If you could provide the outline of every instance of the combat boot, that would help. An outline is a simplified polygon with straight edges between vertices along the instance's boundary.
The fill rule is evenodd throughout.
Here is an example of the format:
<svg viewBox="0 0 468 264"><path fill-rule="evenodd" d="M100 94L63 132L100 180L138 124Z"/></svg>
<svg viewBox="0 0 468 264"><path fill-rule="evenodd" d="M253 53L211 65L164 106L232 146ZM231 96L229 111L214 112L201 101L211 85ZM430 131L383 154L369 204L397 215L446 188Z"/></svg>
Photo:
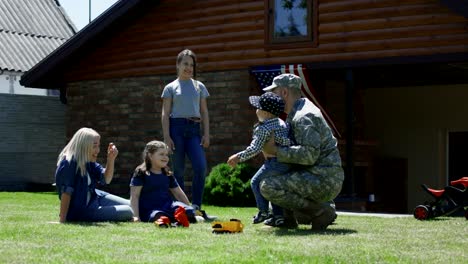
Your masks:
<svg viewBox="0 0 468 264"><path fill-rule="evenodd" d="M315 215L311 222L312 222L312 230L317 231L322 231L326 230L326 228L334 222L337 217L336 211L334 207L329 204L328 205L320 209Z"/></svg>
<svg viewBox="0 0 468 264"><path fill-rule="evenodd" d="M283 228L294 229L298 227L298 224L295 216L293 211L288 209L283 209L284 221L284 222L282 225Z"/></svg>

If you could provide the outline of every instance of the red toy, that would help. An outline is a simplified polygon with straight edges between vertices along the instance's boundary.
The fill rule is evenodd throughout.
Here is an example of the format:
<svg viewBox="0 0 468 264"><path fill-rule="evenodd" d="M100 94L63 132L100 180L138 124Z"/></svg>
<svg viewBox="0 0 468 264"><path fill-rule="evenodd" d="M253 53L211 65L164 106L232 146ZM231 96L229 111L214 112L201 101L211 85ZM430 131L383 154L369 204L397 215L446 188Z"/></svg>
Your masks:
<svg viewBox="0 0 468 264"><path fill-rule="evenodd" d="M464 210L465 214L465 217L468 221L468 177L464 177L457 180L451 181L449 186L446 186L443 190L439 190L428 188L425 184L421 185L424 191L430 194L435 200L435 201L421 205L416 206L413 213L415 218L419 220L425 220L440 216L450 215L460 210Z"/></svg>
<svg viewBox="0 0 468 264"><path fill-rule="evenodd" d="M185 227L189 227L189 221L186 212L185 208L181 206L180 206L175 210L174 215L174 219L176 220L172 223L170 218L166 216L162 216L154 222L155 225L159 227L165 227L163 228L174 227L182 226Z"/></svg>
<svg viewBox="0 0 468 264"><path fill-rule="evenodd" d="M175 210L174 217L178 223L184 227L189 227L189 221L186 212L185 208L181 206L180 206Z"/></svg>
<svg viewBox="0 0 468 264"><path fill-rule="evenodd" d="M167 228L171 226L171 222L169 218L165 216L162 216L154 222L155 225L159 227L162 227Z"/></svg>

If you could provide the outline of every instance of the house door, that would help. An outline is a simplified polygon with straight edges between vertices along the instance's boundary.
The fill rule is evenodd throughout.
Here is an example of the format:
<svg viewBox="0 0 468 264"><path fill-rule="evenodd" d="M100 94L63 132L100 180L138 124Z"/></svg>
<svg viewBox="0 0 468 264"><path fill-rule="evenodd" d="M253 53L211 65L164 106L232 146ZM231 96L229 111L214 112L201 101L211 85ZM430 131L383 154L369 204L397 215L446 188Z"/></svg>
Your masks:
<svg viewBox="0 0 468 264"><path fill-rule="evenodd" d="M449 165L448 171L449 181L458 179L465 176L468 176L468 132L449 132L448 138L449 142L448 151L448 167Z"/></svg>

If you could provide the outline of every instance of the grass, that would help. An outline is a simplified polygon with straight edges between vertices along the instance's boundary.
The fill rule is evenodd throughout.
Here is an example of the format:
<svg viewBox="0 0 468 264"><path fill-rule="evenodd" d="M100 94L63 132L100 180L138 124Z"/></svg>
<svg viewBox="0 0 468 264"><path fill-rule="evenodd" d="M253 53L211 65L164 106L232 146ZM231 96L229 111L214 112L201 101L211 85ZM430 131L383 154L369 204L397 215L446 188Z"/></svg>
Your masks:
<svg viewBox="0 0 468 264"><path fill-rule="evenodd" d="M162 229L148 223L107 223L55 224L49 222L58 221L58 197L53 193L22 193L0 192L0 263L467 263L468 251L468 221L463 217L443 217L428 221L418 221L411 217L395 218L388 218L365 216L340 215L334 225L324 232L312 232L309 226L301 225L297 230L284 230L251 224L251 217L255 212L256 208L228 208L209 206L204 207L210 214L217 215L223 220L238 218L245 224L244 233L215 235L211 233L211 225L207 223L194 224L187 228Z"/></svg>

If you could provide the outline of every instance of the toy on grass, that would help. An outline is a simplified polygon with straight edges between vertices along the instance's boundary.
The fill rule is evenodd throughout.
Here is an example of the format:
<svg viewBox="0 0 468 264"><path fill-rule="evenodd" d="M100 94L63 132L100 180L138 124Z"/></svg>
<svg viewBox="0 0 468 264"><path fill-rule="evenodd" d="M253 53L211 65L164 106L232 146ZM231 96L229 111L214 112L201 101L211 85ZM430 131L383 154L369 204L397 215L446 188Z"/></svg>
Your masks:
<svg viewBox="0 0 468 264"><path fill-rule="evenodd" d="M450 184L441 190L428 188L425 184L421 185L424 191L430 194L434 199L434 201L416 206L413 212L414 217L419 220L425 220L440 216L450 215L460 210L464 210L466 219L468 220L468 177L464 177L457 180L451 181Z"/></svg>
<svg viewBox="0 0 468 264"><path fill-rule="evenodd" d="M186 212L185 208L181 206L180 206L175 210L174 217L178 223L184 227L189 227L189 221Z"/></svg>
<svg viewBox="0 0 468 264"><path fill-rule="evenodd" d="M238 233L243 231L243 227L244 227L240 220L236 219L230 219L230 221L223 221L225 222L217 221L213 222L212 225L213 230L212 233L220 234L225 233Z"/></svg>
<svg viewBox="0 0 468 264"><path fill-rule="evenodd" d="M178 227L180 226L185 227L189 227L189 223L188 216L187 216L185 208L181 206L180 206L175 210L174 215L174 219L176 220L172 223L170 218L166 216L162 216L155 221L154 223L156 226L165 228L172 227Z"/></svg>
<svg viewBox="0 0 468 264"><path fill-rule="evenodd" d="M161 217L154 222L154 223L156 226L166 228L171 227L171 223L170 219L166 216L161 216Z"/></svg>

